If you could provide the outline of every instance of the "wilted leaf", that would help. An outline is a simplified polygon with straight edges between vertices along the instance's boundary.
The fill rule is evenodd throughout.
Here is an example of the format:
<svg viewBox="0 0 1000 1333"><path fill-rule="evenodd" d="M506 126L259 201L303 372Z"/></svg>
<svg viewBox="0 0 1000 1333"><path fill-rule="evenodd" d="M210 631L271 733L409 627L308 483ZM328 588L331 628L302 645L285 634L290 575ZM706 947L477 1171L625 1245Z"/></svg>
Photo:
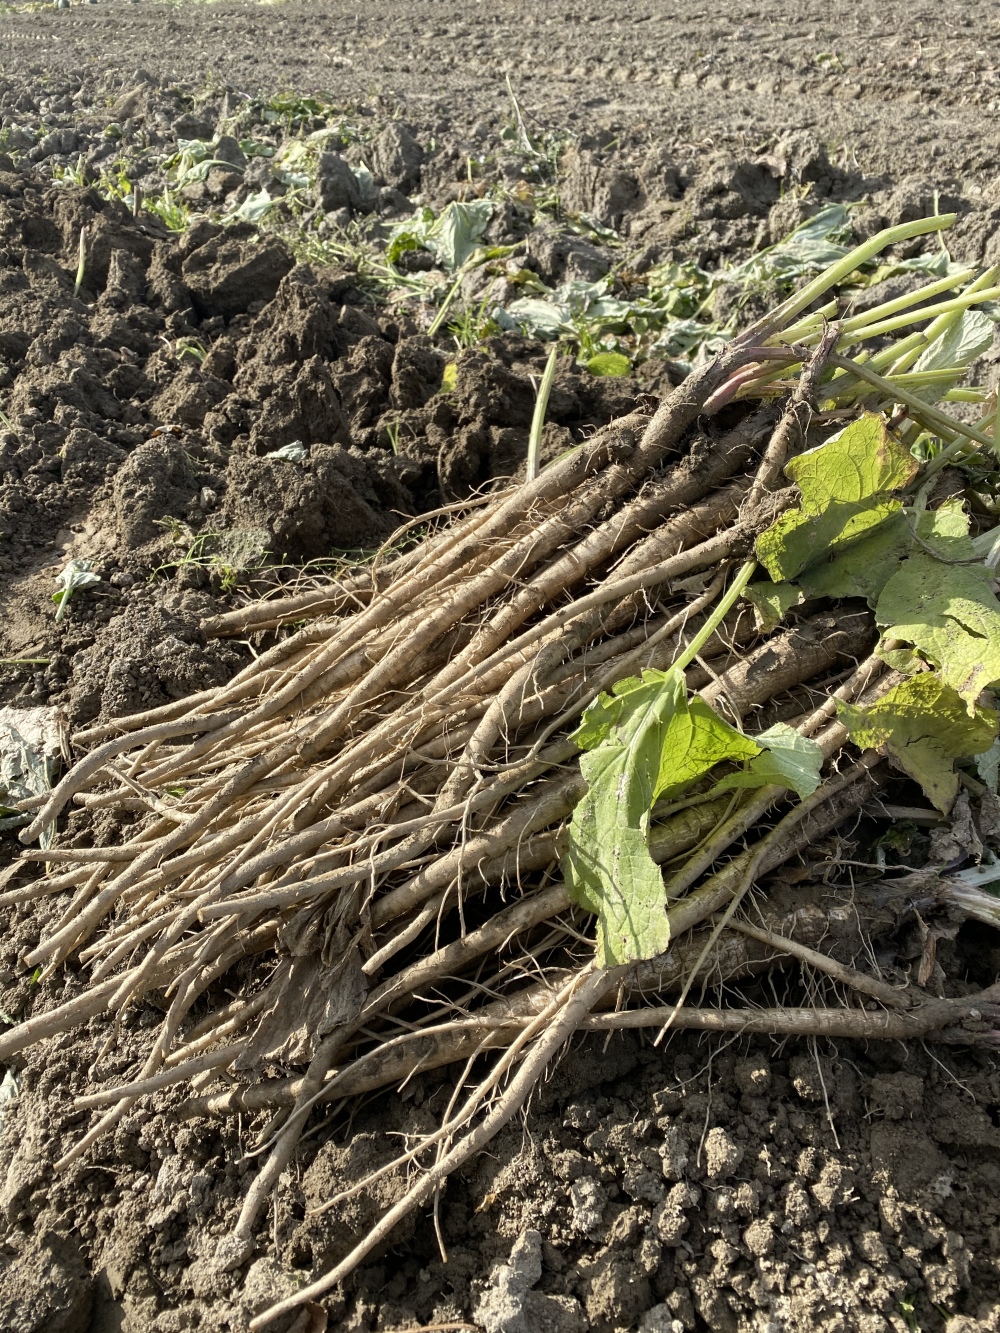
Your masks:
<svg viewBox="0 0 1000 1333"><path fill-rule="evenodd" d="M729 758L748 758L758 753L758 745L726 724L699 698L687 703L684 676L679 672L646 671L643 676L618 683L613 695L604 694L587 710L575 739L584 751L580 767L589 789L574 811L563 869L572 899L598 916L598 963L603 966L655 956L668 946L669 934L663 878L647 847L649 816L654 801L661 795L676 795L720 761Z"/></svg>
<svg viewBox="0 0 1000 1333"><path fill-rule="evenodd" d="M784 723L778 723L753 738L764 751L750 763L750 771L763 780L764 784L779 784L790 788L802 799L818 788L820 771L824 761L823 751L815 741L801 735L792 727Z"/></svg>
<svg viewBox="0 0 1000 1333"><path fill-rule="evenodd" d="M998 795L998 782L1000 782L1000 740L996 740L988 750L974 756L977 770L981 779L994 795Z"/></svg>
<svg viewBox="0 0 1000 1333"><path fill-rule="evenodd" d="M8 1067L0 1084L0 1130L4 1126L9 1105L18 1095L20 1090L18 1080L12 1068Z"/></svg>
<svg viewBox="0 0 1000 1333"><path fill-rule="evenodd" d="M296 462L303 462L308 456L308 450L301 440L296 440L270 452L266 457Z"/></svg>
<svg viewBox="0 0 1000 1333"><path fill-rule="evenodd" d="M893 637L914 645L941 673L942 679L971 703L985 687L1000 679L1000 605L990 586L994 573L983 565L948 565L920 551L904 562L885 586L877 603L876 616L879 624L889 628Z"/></svg>
<svg viewBox="0 0 1000 1333"><path fill-rule="evenodd" d="M251 194L236 208L230 211L226 217L232 220L258 223L268 214L278 201L274 200L265 186L259 191Z"/></svg>
<svg viewBox="0 0 1000 1333"><path fill-rule="evenodd" d="M969 518L960 499L948 499L937 510L925 510L916 516L916 532L921 542L944 561L971 561L976 559L976 547L969 535Z"/></svg>
<svg viewBox="0 0 1000 1333"><path fill-rule="evenodd" d="M56 622L61 621L72 594L78 589L100 583L100 576L92 571L92 564L89 560L71 559L57 577L56 582L61 585L61 590L52 595L52 600L57 603Z"/></svg>
<svg viewBox="0 0 1000 1333"><path fill-rule="evenodd" d="M997 714L992 710L973 708L971 715L959 693L935 673L923 672L902 682L869 708L838 703L838 714L858 746L890 754L908 775L918 782L935 807L947 814L958 794L958 778L954 770L954 760L987 752L997 734Z"/></svg>
<svg viewBox="0 0 1000 1333"><path fill-rule="evenodd" d="M462 266L471 256L478 246L493 214L493 204L488 200L476 200L466 203L453 200L427 229L423 246L431 251L448 271L453 271Z"/></svg>

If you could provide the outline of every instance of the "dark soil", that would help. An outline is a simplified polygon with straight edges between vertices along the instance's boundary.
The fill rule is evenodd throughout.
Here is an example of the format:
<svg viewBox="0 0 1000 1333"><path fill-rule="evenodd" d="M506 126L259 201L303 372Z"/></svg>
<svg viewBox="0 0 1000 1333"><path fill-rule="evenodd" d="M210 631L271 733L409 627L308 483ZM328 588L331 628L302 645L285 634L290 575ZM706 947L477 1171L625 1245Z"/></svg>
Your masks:
<svg viewBox="0 0 1000 1333"><path fill-rule="evenodd" d="M278 233L202 220L179 237L86 186L51 183L54 169L76 165L92 181L122 152L151 192L179 138L207 137L243 93L327 91L362 117L378 200L355 199L335 162L323 168L310 223L384 227L421 200L439 206L466 191L472 155L481 159L477 189L525 176L524 160L490 149L508 112L501 71L511 65L531 124L574 134L562 151L558 184L566 206L620 232L614 254L560 224L535 225L510 203L490 236L550 284L619 269L625 283L669 257L714 264L775 242L826 199L858 200L857 235L945 206L962 214L948 242L955 257L975 264L999 258L997 25L973 7L788 10L780 26L748 5L669 16L655 3L628 5L617 16L514 5L419 4L133 5L101 3L0 17L0 508L0 657L47 661L0 668L0 703L59 706L72 726L161 703L224 681L246 660L251 645L204 636L206 616L355 559L387 538L399 522L519 472L545 347L509 334L460 352L404 305L376 306L354 266L301 262ZM660 1048L628 1036L579 1044L550 1079L526 1123L507 1130L441 1200L444 1265L428 1218L417 1218L329 1304L330 1328L359 1333L474 1317L488 1332L749 1333L1000 1332L1000 1068L994 1055L956 1049L704 1040L683 1034ZM16 1333L92 1333L243 1329L250 1315L341 1257L404 1186L400 1176L320 1217L311 1211L436 1120L449 1094L431 1075L326 1121L318 1111L246 1268L222 1276L211 1263L260 1159L247 1156L266 1121L181 1122L178 1092L136 1111L64 1175L51 1166L88 1124L72 1098L135 1072L155 1010L143 1008L39 1047L15 1066L21 1093L3 1108L0 1136L0 1328ZM550 402L546 458L677 379L674 367L651 359L626 379L595 379L565 357ZM5 910L0 963L0 1017L20 1020L70 995L83 984L75 966L38 986L19 962L64 900ZM958 984L991 984L1000 969L997 933L971 926L938 944L938 962ZM100 576L55 623L55 576L70 559L89 560ZM789 914L827 907L819 850L784 893ZM77 810L60 836L65 843L116 840L121 824ZM840 954L853 958L867 939L859 899L841 899ZM237 205L249 189L221 168L192 206ZM743 983L751 1003L803 1002L794 980ZM89 252L82 287L74 294L81 226Z"/></svg>

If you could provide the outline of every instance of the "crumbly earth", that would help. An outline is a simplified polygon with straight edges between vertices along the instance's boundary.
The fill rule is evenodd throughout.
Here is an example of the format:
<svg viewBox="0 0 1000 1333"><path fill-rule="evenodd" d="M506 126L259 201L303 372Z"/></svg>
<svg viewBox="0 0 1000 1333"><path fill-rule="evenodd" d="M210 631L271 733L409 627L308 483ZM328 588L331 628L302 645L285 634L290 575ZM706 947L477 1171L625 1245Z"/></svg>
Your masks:
<svg viewBox="0 0 1000 1333"><path fill-rule="evenodd" d="M628 284L671 257L712 266L775 242L825 200L857 201L856 236L942 208L960 212L948 248L972 265L1000 259L998 21L972 5L785 6L779 19L748 3L673 13L651 0L608 11L557 5L435 3L131 4L105 0L64 9L0 6L0 657L45 660L0 668L0 703L59 706L70 725L159 704L225 680L248 658L249 645L204 637L204 617L379 544L398 523L522 468L543 346L510 334L461 352L412 305L376 306L351 260L303 259L280 229L199 221L181 236L105 197L94 184L119 159L151 194L180 139L210 137L246 94L325 93L356 112L379 194L362 208L333 166L310 206L312 226L387 228L420 201L437 207L475 188L510 187L492 236L549 284L618 270ZM324 1307L330 1329L360 1333L471 1319L489 1333L704 1333L997 1333L1000 1328L1000 1068L995 1055L956 1048L704 1039L680 1033L661 1046L630 1035L577 1043L520 1121L444 1191L439 1210L444 1263L430 1216L415 1218ZM19 1095L0 1109L0 1328L17 1333L137 1333L245 1328L249 1317L341 1258L404 1188L398 1171L326 1213L317 1209L440 1118L451 1084L429 1074L328 1119L318 1111L244 1268L219 1275L211 1255L239 1211L267 1120L180 1121L178 1091L141 1105L66 1172L52 1167L90 1123L72 1099L134 1075L159 1012L151 1004L42 1045L14 1063ZM568 133L557 182L567 208L619 233L612 250L517 207L525 162L500 146L509 69L531 129ZM567 358L560 363L544 445L549 457L676 378L676 367L650 359L624 379L593 379ZM78 966L37 985L19 961L66 904L59 898L5 909L0 941L0 1018L21 1021L80 990ZM997 980L1000 936L983 925L939 939L937 959L948 979L971 988ZM237 206L270 178L217 170L187 200L195 210ZM59 624L51 600L55 575L70 558L91 560L102 582L75 595ZM827 908L820 850L783 888L791 912ZM120 839L122 822L76 811L60 836L65 845ZM748 1003L803 1002L796 978L745 982ZM840 895L845 959L863 947L857 900ZM919 957L920 916L908 905L891 958ZM87 226L88 261L75 291L80 228ZM51 184L68 167L83 183Z"/></svg>

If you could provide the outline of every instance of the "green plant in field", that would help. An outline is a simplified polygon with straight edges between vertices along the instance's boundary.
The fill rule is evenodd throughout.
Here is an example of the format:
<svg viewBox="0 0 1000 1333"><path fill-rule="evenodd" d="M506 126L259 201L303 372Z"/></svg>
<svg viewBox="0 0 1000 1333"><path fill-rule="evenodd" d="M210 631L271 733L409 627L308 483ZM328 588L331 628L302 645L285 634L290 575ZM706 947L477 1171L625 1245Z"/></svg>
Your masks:
<svg viewBox="0 0 1000 1333"><path fill-rule="evenodd" d="M480 344L487 338L499 332L499 328L488 311L489 299L487 294L477 306L467 306L449 321L447 326L460 350L474 347Z"/></svg>
<svg viewBox="0 0 1000 1333"><path fill-rule="evenodd" d="M79 589L95 585L101 581L99 575L93 572L92 564L89 560L71 559L57 577L57 582L61 585L60 590L51 596L57 606L55 619L58 624L63 618L73 595Z"/></svg>
<svg viewBox="0 0 1000 1333"><path fill-rule="evenodd" d="M398 455L399 451L399 440L401 424L398 420L394 420L385 424L385 429L393 455Z"/></svg>
<svg viewBox="0 0 1000 1333"><path fill-rule="evenodd" d="M173 345L174 354L179 361L186 357L191 359L200 365L205 359L208 354L208 349L201 340L191 337L183 337L176 340Z"/></svg>

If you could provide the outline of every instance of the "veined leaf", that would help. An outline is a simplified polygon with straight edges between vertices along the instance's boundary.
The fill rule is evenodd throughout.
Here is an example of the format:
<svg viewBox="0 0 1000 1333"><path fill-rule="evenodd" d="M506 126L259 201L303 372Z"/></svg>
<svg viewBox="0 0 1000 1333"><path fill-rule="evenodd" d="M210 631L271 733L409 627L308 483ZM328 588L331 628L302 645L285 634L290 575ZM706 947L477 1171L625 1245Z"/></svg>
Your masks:
<svg viewBox="0 0 1000 1333"><path fill-rule="evenodd" d="M801 799L811 794L819 785L820 773L825 756L817 742L801 735L792 727L784 723L778 723L753 738L763 751L749 766L750 772L760 779L760 785L774 784L783 785L794 791Z"/></svg>
<svg viewBox="0 0 1000 1333"><path fill-rule="evenodd" d="M795 457L786 465L785 472L799 487L802 494L802 506L806 513L819 513L833 502L855 503L894 491L908 484L917 472L918 464L909 452L889 435L883 417L879 414L867 413L844 429L839 435L819 446Z"/></svg>
<svg viewBox="0 0 1000 1333"><path fill-rule="evenodd" d="M779 723L753 738L761 748L759 755L752 760L744 772L731 775L721 780L715 790L719 792L736 788L755 788L773 784L787 787L803 799L819 786L820 773L825 757L821 748L814 740L800 735L795 729L784 723Z"/></svg>
<svg viewBox="0 0 1000 1333"><path fill-rule="evenodd" d="M757 554L775 582L792 579L832 549L865 537L900 511L901 502L885 498L889 493L906 485L916 473L918 464L905 448L890 437L880 414L866 414L830 441L791 460L784 471L798 485L802 495L801 506L784 514L757 539Z"/></svg>
<svg viewBox="0 0 1000 1333"><path fill-rule="evenodd" d="M1000 605L990 586L995 574L985 566L946 564L921 551L906 560L884 587L875 611L879 624L890 629L893 637L914 645L930 663L939 668L942 679L972 705L982 690L1000 678Z"/></svg>
<svg viewBox="0 0 1000 1333"><path fill-rule="evenodd" d="M944 561L974 561L977 557L976 548L969 534L969 518L960 499L948 499L935 510L925 510L916 516L916 532L922 544L927 546Z"/></svg>
<svg viewBox="0 0 1000 1333"><path fill-rule="evenodd" d="M911 369L916 375L922 372L955 369L957 380L963 376L971 363L992 346L995 322L980 310L967 309L942 334L926 347ZM927 385L916 390L920 397L934 402L949 388L947 384L941 383L936 385Z"/></svg>
<svg viewBox="0 0 1000 1333"><path fill-rule="evenodd" d="M924 672L903 681L869 708L838 703L838 714L858 746L890 754L902 770L919 783L936 808L947 814L958 793L958 778L954 770L954 760L987 752L997 735L997 715L993 710L976 708L969 711L962 696L936 673Z"/></svg>
<svg viewBox="0 0 1000 1333"><path fill-rule="evenodd" d="M809 598L827 597L832 598L865 597L873 608L886 583L900 567L901 562L920 548L913 533L945 561L975 559L975 551L968 533L969 521L959 500L948 500L935 511L927 510L914 516L897 508L866 536L837 551L827 563L817 563L802 571L796 585L753 585L759 588L798 588Z"/></svg>
<svg viewBox="0 0 1000 1333"><path fill-rule="evenodd" d="M684 673L673 671L649 671L617 684L613 695L602 694L586 712L574 738L584 751L580 767L589 789L574 811L563 869L571 898L598 916L598 962L602 967L655 956L669 945L665 890L661 871L648 852L650 808L661 795L676 796L721 760L751 758L760 747L719 718L700 698L687 702Z"/></svg>
<svg viewBox="0 0 1000 1333"><path fill-rule="evenodd" d="M894 500L879 501L868 500L856 502L831 501L821 513L811 514L802 509L790 510L780 516L772 526L757 538L756 553L775 582L793 579L827 552L870 534L902 510L901 502Z"/></svg>
<svg viewBox="0 0 1000 1333"><path fill-rule="evenodd" d="M764 581L751 584L746 588L743 595L754 607L757 628L763 632L768 633L778 625L790 609L803 600L803 589L791 583L781 583L773 584Z"/></svg>
<svg viewBox="0 0 1000 1333"><path fill-rule="evenodd" d="M809 597L843 598L856 596L865 597L873 607L886 582L898 567L901 560L910 554L914 544L907 519L900 507L896 509L866 536L840 551L828 562L815 564L802 572L798 581Z"/></svg>
<svg viewBox="0 0 1000 1333"><path fill-rule="evenodd" d="M438 259L448 271L454 271L463 265L478 247L487 226L493 214L493 203L488 200L476 200L469 202L452 201L441 213L428 230L424 244Z"/></svg>
<svg viewBox="0 0 1000 1333"><path fill-rule="evenodd" d="M620 353L610 351L596 354L586 362L586 370L595 377L618 377L627 376L631 370L631 364L628 357Z"/></svg>

